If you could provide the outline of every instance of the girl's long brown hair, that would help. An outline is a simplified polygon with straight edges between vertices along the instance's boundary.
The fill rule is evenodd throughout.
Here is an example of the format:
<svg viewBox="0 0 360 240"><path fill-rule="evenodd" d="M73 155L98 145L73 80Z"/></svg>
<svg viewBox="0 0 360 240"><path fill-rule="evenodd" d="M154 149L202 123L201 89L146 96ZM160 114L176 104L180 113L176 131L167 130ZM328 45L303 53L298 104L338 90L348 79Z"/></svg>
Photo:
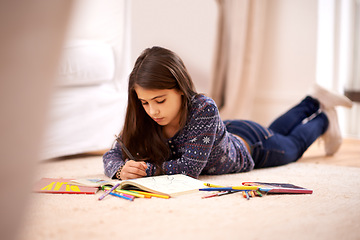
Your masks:
<svg viewBox="0 0 360 240"><path fill-rule="evenodd" d="M173 52L167 49L159 47L153 47L144 50L135 63L135 65L129 77L128 94L128 103L124 125L120 134L123 142L133 156L140 160L149 161L157 166L157 170L156 174L162 174L162 163L168 159L170 152L167 142L162 132L162 127L150 118L145 111L134 89L135 84L145 89L178 89L184 93L182 103L180 122L181 129L185 125L189 109L189 105L192 97L197 94L190 76L182 60ZM128 157L124 151L123 156Z"/></svg>

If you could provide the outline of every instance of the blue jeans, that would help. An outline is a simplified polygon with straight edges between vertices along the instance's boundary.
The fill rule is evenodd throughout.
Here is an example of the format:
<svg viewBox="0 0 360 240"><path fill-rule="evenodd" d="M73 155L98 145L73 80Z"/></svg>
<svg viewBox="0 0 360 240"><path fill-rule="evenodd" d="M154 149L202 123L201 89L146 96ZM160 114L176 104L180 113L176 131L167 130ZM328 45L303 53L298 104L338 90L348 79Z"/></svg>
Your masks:
<svg viewBox="0 0 360 240"><path fill-rule="evenodd" d="M228 131L241 137L249 144L251 151L251 155L255 163L255 168L260 168L284 165L298 160L313 142L327 130L329 122L327 116L319 110L319 101L308 96L295 106L275 120L268 128L262 126L252 121L242 120L228 120L224 121Z"/></svg>

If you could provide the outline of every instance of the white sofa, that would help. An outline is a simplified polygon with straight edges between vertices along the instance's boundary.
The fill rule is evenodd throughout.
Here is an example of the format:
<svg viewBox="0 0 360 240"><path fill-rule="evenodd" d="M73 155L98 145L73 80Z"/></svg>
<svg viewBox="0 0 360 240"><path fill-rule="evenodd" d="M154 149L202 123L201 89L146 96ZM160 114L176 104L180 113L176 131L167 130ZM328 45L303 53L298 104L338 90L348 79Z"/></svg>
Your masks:
<svg viewBox="0 0 360 240"><path fill-rule="evenodd" d="M127 82L130 69L129 12L128 1L108 0L104 1L92 0L76 0L74 7L73 15L70 21L68 38L64 47L63 56L60 63L53 99L50 105L49 123L45 134L41 158L45 159L107 149L111 147L115 134L118 134L122 126L127 102Z"/></svg>

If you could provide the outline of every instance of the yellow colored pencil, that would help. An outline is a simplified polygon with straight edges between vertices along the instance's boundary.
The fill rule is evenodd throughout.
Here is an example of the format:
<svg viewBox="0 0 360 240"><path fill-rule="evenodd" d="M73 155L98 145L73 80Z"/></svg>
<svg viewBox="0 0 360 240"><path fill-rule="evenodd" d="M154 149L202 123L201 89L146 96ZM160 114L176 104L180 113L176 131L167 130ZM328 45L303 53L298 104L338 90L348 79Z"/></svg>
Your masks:
<svg viewBox="0 0 360 240"><path fill-rule="evenodd" d="M218 188L227 187L225 186L212 184L210 183L204 183L205 186L210 187L214 187Z"/></svg>
<svg viewBox="0 0 360 240"><path fill-rule="evenodd" d="M146 196L142 195L141 195L137 193L131 194L128 192L127 191L127 190L118 189L114 189L113 192L119 193L127 195L129 195L140 198L144 198ZM105 190L109 190L111 188L107 186L103 186L104 191Z"/></svg>
<svg viewBox="0 0 360 240"><path fill-rule="evenodd" d="M115 193L116 192L122 193L134 196L140 198L150 198L145 196L146 195L141 194L128 190L123 190L115 189Z"/></svg>
<svg viewBox="0 0 360 240"><path fill-rule="evenodd" d="M254 191L249 191L251 197L255 197L255 195Z"/></svg>
<svg viewBox="0 0 360 240"><path fill-rule="evenodd" d="M237 190L258 190L259 188L259 186L235 186L233 187L232 188L232 189Z"/></svg>
<svg viewBox="0 0 360 240"><path fill-rule="evenodd" d="M152 193L142 191L134 190L130 190L137 193L142 194L146 196L155 197L169 199L170 197L171 196L165 195L164 195Z"/></svg>
<svg viewBox="0 0 360 240"><path fill-rule="evenodd" d="M239 186L225 186L212 184L208 183L204 183L205 186L213 188L224 188L228 187L233 189L236 190L258 190L259 188L259 186L243 186L245 185Z"/></svg>

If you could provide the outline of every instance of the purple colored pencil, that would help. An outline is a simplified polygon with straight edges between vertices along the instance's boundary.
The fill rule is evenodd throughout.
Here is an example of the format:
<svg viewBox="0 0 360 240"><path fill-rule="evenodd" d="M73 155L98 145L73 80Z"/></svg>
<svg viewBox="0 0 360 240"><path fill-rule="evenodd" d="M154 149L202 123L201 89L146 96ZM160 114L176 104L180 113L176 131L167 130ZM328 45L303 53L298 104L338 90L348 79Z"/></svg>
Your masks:
<svg viewBox="0 0 360 240"><path fill-rule="evenodd" d="M109 194L114 190L121 184L119 183L117 184L110 189L110 190L105 192L102 196L99 197L99 200L101 200Z"/></svg>

